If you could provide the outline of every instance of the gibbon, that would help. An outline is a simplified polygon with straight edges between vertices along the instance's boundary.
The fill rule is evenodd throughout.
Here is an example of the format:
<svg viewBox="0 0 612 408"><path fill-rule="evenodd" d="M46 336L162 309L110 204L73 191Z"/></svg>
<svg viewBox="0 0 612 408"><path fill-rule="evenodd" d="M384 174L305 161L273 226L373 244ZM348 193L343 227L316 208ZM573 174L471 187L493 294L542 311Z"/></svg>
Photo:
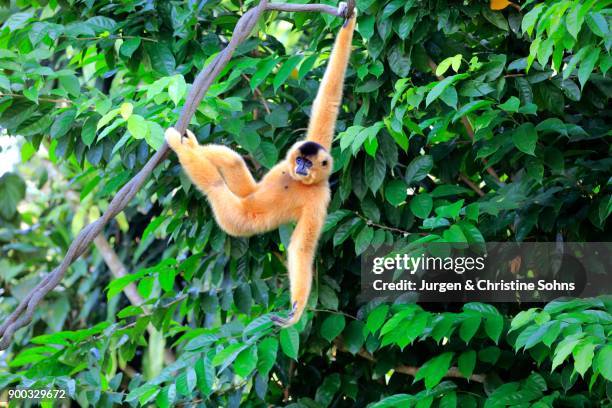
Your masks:
<svg viewBox="0 0 612 408"><path fill-rule="evenodd" d="M326 218L330 195L328 180L333 168L333 161L330 152L335 125L341 103L344 78L350 54L355 21L354 12L341 28L332 51L327 68L315 99L305 140L295 143L289 150L284 160L275 165L259 182L255 181L241 156L226 146L213 144L199 145L193 133L188 130L185 138L174 127L166 130L166 142L176 153L182 166L195 185L206 195L218 224L228 235L239 237L245 237L270 231L284 224L297 221L288 250L288 268L292 308L287 319L275 316L272 321L281 326L290 326L300 320L311 290L313 260L319 237ZM340 4L342 15L348 15L346 5Z"/></svg>

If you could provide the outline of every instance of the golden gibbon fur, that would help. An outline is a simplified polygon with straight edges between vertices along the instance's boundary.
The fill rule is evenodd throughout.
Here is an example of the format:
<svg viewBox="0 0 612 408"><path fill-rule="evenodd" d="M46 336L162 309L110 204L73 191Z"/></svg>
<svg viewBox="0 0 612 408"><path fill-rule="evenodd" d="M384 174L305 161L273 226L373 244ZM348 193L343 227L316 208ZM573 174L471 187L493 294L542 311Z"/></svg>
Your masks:
<svg viewBox="0 0 612 408"><path fill-rule="evenodd" d="M258 183L253 177L241 156L226 146L212 144L200 146L193 133L187 130L187 137L183 137L176 129L170 127L166 132L167 143L176 153L183 168L192 181L207 197L219 226L231 236L244 237L262 233L278 228L282 224L297 222L288 250L288 267L292 309L287 319L275 316L274 321L278 324L287 326L296 323L302 315L311 290L313 258L325 219L330 198L329 177L334 167L330 153L336 120L341 106L344 77L350 54L353 34L356 19L354 13L340 30L331 54L326 71L314 102L306 138L294 144L289 150L285 159L276 164Z"/></svg>

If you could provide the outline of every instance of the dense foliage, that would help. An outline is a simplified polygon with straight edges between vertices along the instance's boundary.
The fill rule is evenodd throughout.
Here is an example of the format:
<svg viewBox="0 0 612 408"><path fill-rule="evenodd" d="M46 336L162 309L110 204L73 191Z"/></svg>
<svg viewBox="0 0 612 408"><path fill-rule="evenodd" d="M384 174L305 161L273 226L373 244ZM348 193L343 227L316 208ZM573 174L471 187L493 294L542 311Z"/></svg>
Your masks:
<svg viewBox="0 0 612 408"><path fill-rule="evenodd" d="M272 326L268 313L288 309L285 250L292 227L249 239L229 238L216 226L208 206L181 171L174 156L165 161L135 199L104 233L130 274L115 280L96 248L74 264L60 286L43 301L32 324L18 332L10 349L0 353L0 390L15 386L63 388L82 406L202 404L206 406L410 406L609 406L612 387L612 302L608 299L555 301L546 305L424 304L359 303L359 257L367 247L421 241L608 241L611 199L610 113L611 82L607 74L612 64L609 2L591 0L525 1L518 10L504 1L358 0L359 20L334 151L333 197L316 261L317 271L309 311L296 327L280 330ZM238 16L256 1L121 1L19 0L0 3L0 123L6 139L19 135L22 165L0 178L0 321L12 311L18 302L61 259L76 232L105 209L109 201L163 143L163 130L175 122L194 76L228 42ZM259 177L302 135L339 20L326 15L268 13L202 101L191 125L201 142L229 144L244 154ZM133 283L144 303L132 305L121 292Z"/></svg>

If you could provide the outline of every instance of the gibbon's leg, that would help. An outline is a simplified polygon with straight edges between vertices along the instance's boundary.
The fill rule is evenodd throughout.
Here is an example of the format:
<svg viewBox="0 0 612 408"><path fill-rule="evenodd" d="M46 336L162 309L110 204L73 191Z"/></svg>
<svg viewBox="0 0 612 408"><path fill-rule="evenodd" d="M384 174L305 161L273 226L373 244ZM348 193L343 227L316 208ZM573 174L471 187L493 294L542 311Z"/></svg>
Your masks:
<svg viewBox="0 0 612 408"><path fill-rule="evenodd" d="M199 146L194 134L187 130L187 137L183 138L174 128L169 128L166 132L166 139L170 147L177 153L180 163L190 178L201 191L205 193L213 211L216 220L219 226L230 235L237 236L252 235L252 230L246 216L245 206L241 198L232 193L224 181L216 166L208 159L203 151L203 146Z"/></svg>
<svg viewBox="0 0 612 408"><path fill-rule="evenodd" d="M317 142L329 151L331 147L336 121L342 101L342 93L345 74L351 50L352 41L356 20L356 9L353 15L341 29L337 37L323 78L316 97L312 107L311 117L307 133L307 140Z"/></svg>
<svg viewBox="0 0 612 408"><path fill-rule="evenodd" d="M193 132L187 131L187 136L183 138L177 130L173 128L168 128L165 133L167 143L176 153L182 166L190 178L199 189L207 195L213 186L225 184L218 170L206 157Z"/></svg>
<svg viewBox="0 0 612 408"><path fill-rule="evenodd" d="M325 219L326 215L325 208L320 209L308 208L302 209L302 214L291 237L290 244L288 250L288 271L289 275L292 309L287 319L275 316L271 319L276 323L283 326L289 326L294 324L299 321L302 315L309 297L311 289L313 274L313 263L314 255Z"/></svg>
<svg viewBox="0 0 612 408"><path fill-rule="evenodd" d="M241 155L226 146L213 144L203 145L202 150L207 158L216 166L221 173L229 189L235 194L240 197L244 197L255 191L257 184L245 163Z"/></svg>

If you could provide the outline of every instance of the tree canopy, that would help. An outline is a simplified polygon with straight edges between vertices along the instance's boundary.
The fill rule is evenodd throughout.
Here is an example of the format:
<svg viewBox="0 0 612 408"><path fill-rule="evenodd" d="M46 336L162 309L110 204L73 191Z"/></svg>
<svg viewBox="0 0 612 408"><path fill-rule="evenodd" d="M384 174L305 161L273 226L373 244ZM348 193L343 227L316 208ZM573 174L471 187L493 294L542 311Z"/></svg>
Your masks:
<svg viewBox="0 0 612 408"><path fill-rule="evenodd" d="M280 330L271 324L270 313L288 309L286 250L293 225L250 239L229 237L218 228L205 200L184 175L174 155L169 155L84 255L75 261L59 284L38 304L31 323L15 333L6 351L0 351L0 391L10 387L61 388L81 406L257 406L286 405L298 407L394 406L603 406L610 403L612 372L612 300L608 298L560 300L544 304L426 304L360 301L359 257L367 248L420 242L551 241L608 241L610 235L611 191L610 118L611 16L609 2L592 0L526 1L516 5L507 1L357 0L359 17L333 152L332 202L316 257L316 275L307 313L296 326ZM251 0L162 2L126 0L122 1L0 1L0 136L19 146L21 164L0 178L0 325L46 274L58 266L79 230L102 215L117 192L162 148L164 129L176 123L196 76L231 41L238 18L259 3ZM305 131L312 103L341 19L328 14L267 11L208 90L189 125L202 143L223 143L241 152L257 177L265 173Z"/></svg>

